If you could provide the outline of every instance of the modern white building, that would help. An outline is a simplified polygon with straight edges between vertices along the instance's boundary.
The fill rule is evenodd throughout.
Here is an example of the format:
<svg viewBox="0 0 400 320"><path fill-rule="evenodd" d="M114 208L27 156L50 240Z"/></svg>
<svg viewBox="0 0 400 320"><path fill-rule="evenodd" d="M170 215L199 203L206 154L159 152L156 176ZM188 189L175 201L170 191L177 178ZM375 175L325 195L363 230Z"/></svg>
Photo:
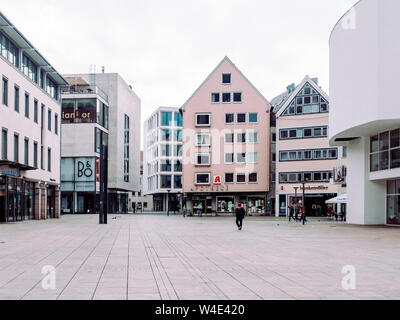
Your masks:
<svg viewBox="0 0 400 320"><path fill-rule="evenodd" d="M153 207L154 211L159 212L173 211L178 209L178 206L182 207L182 161L183 143L182 116L178 108L168 107L160 107L144 123L144 175L143 179L144 187L144 195L153 195Z"/></svg>
<svg viewBox="0 0 400 320"><path fill-rule="evenodd" d="M63 78L41 54L4 15L0 12L0 75L1 79L0 124L1 135L0 142L0 222L9 222L35 219L58 218L60 214L60 122L61 118L60 87L67 84Z"/></svg>
<svg viewBox="0 0 400 320"><path fill-rule="evenodd" d="M89 74L64 75L71 85L63 93L63 133L62 137L63 185L63 209L65 213L79 213L96 212L98 207L99 179L99 156L101 144L108 144L108 212L113 213L127 213L129 209L129 199L132 192L140 192L140 186L140 129L141 101L130 86L116 73L97 73Z"/></svg>
<svg viewBox="0 0 400 320"><path fill-rule="evenodd" d="M348 222L353 224L370 225L400 225L400 109L397 104L398 80L400 73L400 39L398 35L400 28L399 14L400 10L400 0L361 0L339 20L332 33L330 40L330 94L331 98L330 141L332 146L345 145L348 150L348 174L347 178L348 194Z"/></svg>

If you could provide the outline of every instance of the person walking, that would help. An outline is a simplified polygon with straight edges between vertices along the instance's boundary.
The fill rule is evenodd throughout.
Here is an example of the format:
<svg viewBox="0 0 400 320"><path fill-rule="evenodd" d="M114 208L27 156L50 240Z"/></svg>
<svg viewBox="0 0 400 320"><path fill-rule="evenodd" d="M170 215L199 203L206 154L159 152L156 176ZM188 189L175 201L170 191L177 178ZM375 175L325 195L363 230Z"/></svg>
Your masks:
<svg viewBox="0 0 400 320"><path fill-rule="evenodd" d="M245 217L245 211L241 203L235 211L236 217L236 224L239 230L242 230L243 226L243 220Z"/></svg>
<svg viewBox="0 0 400 320"><path fill-rule="evenodd" d="M289 224L293 218L293 220L295 219L294 214L295 216L295 211L294 204L293 204L289 206Z"/></svg>
<svg viewBox="0 0 400 320"><path fill-rule="evenodd" d="M295 211L295 222L302 221L299 219L300 209L300 204L296 204L294 209Z"/></svg>
<svg viewBox="0 0 400 320"><path fill-rule="evenodd" d="M203 207L201 203L198 205L198 213L199 217L202 217L203 211Z"/></svg>
<svg viewBox="0 0 400 320"><path fill-rule="evenodd" d="M136 203L132 203L133 213L134 215L136 212Z"/></svg>

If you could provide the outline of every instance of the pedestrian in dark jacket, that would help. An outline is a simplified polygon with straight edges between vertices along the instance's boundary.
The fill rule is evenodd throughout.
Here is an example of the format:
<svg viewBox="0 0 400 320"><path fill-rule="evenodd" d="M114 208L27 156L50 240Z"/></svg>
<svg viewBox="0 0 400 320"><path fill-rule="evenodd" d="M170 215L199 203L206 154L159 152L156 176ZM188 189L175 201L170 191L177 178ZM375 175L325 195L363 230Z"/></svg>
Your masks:
<svg viewBox="0 0 400 320"><path fill-rule="evenodd" d="M295 210L294 205L293 203L290 207L289 205L289 221L290 223L292 219L295 219Z"/></svg>
<svg viewBox="0 0 400 320"><path fill-rule="evenodd" d="M236 217L236 223L239 230L242 230L243 224L243 220L245 217L245 211L241 204L240 203L238 207L235 211Z"/></svg>

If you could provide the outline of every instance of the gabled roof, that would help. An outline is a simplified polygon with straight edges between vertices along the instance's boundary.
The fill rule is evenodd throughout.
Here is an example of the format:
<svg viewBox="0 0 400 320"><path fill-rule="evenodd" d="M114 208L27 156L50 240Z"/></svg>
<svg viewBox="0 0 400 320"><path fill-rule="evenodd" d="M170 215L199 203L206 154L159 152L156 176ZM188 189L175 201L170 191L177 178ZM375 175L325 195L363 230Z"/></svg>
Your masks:
<svg viewBox="0 0 400 320"><path fill-rule="evenodd" d="M226 55L224 58L217 66L202 83L198 88L191 96L183 105L181 109L184 113L186 105L190 102L190 101L200 90L203 86L211 77L220 67L225 61L226 61L232 65L237 71L253 88L259 95L262 99L264 99L266 103L270 106L271 105L270 103L260 92L248 79L236 66Z"/></svg>
<svg viewBox="0 0 400 320"><path fill-rule="evenodd" d="M323 96L326 101L329 101L329 96L307 75L303 80L290 95L287 96L285 101L281 106L276 114L277 117L280 117L283 112L284 112L291 102L298 94L303 88L306 83L309 83L317 92Z"/></svg>

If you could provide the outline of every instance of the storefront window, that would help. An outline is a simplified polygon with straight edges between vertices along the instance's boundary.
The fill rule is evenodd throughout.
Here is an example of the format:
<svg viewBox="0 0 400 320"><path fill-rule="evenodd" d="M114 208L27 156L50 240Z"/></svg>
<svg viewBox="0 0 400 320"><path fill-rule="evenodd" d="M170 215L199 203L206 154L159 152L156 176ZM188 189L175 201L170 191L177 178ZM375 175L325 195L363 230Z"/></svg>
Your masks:
<svg viewBox="0 0 400 320"><path fill-rule="evenodd" d="M255 197L248 197L248 213L251 214L265 214L265 198L263 197L259 197L253 196Z"/></svg>
<svg viewBox="0 0 400 320"><path fill-rule="evenodd" d="M235 198L233 197L217 197L217 212L220 213L233 213L235 210Z"/></svg>

